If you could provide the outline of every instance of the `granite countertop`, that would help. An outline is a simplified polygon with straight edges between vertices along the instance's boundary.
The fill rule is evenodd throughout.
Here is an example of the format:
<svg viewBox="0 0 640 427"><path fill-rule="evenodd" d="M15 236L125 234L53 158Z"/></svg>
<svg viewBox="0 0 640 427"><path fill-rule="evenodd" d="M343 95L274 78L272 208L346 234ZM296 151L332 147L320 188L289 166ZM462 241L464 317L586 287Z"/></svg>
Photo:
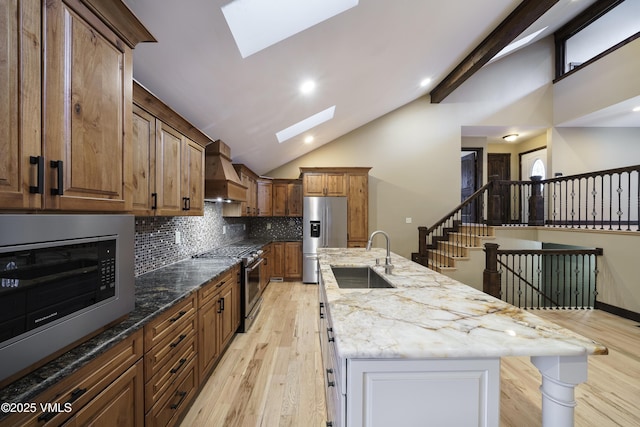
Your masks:
<svg viewBox="0 0 640 427"><path fill-rule="evenodd" d="M318 249L322 277L326 292L337 352L341 358L417 358L531 356L567 356L608 354L607 347L473 288L392 253L393 270L391 275L384 274L384 265L374 266L376 257L383 263L387 252L380 249L330 249ZM336 266L371 266L396 287L380 289L340 289L330 266Z"/></svg>
<svg viewBox="0 0 640 427"><path fill-rule="evenodd" d="M33 402L35 397L47 388L81 368L103 353L141 328L155 317L181 300L189 296L210 280L222 274L241 261L229 258L222 259L186 259L142 275L135 279L135 308L126 319L96 336L0 390L0 402ZM270 242L258 240L246 240L232 245L254 245L258 248Z"/></svg>

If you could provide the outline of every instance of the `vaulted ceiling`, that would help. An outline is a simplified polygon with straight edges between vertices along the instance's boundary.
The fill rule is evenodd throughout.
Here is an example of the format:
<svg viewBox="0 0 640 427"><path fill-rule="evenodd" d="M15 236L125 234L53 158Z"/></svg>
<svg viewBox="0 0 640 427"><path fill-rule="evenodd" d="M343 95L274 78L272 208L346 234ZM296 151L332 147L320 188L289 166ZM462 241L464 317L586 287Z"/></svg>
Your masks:
<svg viewBox="0 0 640 427"><path fill-rule="evenodd" d="M258 174L263 174L351 131L409 102L432 92L477 47L521 4L516 0L451 1L433 0L306 0L309 8L319 3L330 3L339 13L320 22L311 22L310 27L252 54L252 48L239 49L240 36L231 34L230 26L236 25L232 15L243 17L249 15L250 0L124 0L157 39L157 43L141 44L134 50L134 78L213 139L221 139L231 146L234 162L244 163ZM595 0L561 0L523 32L506 36L519 39L547 26L532 42L547 36L591 4ZM285 31L294 13L273 14L271 8L257 12L247 40L265 44L271 36L258 31L272 29ZM276 133L335 105L333 118L280 143ZM300 85L308 80L315 81L315 89L306 95L300 92ZM270 7L281 2L289 8L302 0L271 0ZM304 143L306 136L313 136L313 143ZM430 83L420 86L426 78Z"/></svg>

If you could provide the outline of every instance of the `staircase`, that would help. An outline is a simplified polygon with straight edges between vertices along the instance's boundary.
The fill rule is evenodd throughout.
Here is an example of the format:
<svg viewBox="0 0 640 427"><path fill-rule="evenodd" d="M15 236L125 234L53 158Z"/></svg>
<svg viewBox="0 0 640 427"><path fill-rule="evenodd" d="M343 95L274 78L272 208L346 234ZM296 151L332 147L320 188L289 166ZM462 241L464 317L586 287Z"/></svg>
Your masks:
<svg viewBox="0 0 640 427"><path fill-rule="evenodd" d="M454 271L457 269L457 262L468 260L471 251L479 251L483 249L483 243L487 240L495 239L495 235L494 228L489 226L476 224L460 224L445 234L447 239L437 241L433 248L429 248L427 252L428 261L427 266L433 270L442 273Z"/></svg>

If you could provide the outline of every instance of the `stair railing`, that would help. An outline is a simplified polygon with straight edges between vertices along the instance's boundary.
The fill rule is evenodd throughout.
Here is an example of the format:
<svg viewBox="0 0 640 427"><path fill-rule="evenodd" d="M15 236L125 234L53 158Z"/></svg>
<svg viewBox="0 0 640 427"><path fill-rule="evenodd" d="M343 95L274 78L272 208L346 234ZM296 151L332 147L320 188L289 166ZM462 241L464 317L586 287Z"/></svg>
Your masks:
<svg viewBox="0 0 640 427"><path fill-rule="evenodd" d="M485 269L483 273L483 291L495 297L521 308L594 308L597 293L598 257L603 255L602 248L580 249L499 250L499 244L485 243Z"/></svg>
<svg viewBox="0 0 640 427"><path fill-rule="evenodd" d="M423 226L418 227L419 233L419 252L413 255L413 260L432 269L439 269L450 267L452 257L461 257L465 249L461 245L449 244L451 234L456 233L453 241L471 242L474 236L486 235L488 230L488 223L485 219L485 213L487 201L491 201L491 191L495 188L493 179L471 195L453 210L432 226L428 228ZM470 216L474 212L477 219L472 223L467 223L466 227L462 228L463 218Z"/></svg>

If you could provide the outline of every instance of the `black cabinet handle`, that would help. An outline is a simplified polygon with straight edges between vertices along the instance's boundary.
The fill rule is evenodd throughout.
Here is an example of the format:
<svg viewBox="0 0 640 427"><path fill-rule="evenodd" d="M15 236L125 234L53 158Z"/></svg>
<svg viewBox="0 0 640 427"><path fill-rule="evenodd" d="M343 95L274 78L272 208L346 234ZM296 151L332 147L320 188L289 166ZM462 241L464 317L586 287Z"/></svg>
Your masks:
<svg viewBox="0 0 640 427"><path fill-rule="evenodd" d="M187 197L187 210L191 210L191 202L190 197Z"/></svg>
<svg viewBox="0 0 640 427"><path fill-rule="evenodd" d="M225 297L221 298L221 310L224 311L225 309L225 298L223 298Z"/></svg>
<svg viewBox="0 0 640 427"><path fill-rule="evenodd" d="M185 358L181 358L178 364L178 365L170 370L170 373L173 374L177 373L182 366L183 366L187 359Z"/></svg>
<svg viewBox="0 0 640 427"><path fill-rule="evenodd" d="M327 329L328 342L335 342L334 337L332 337L330 333L332 333L333 332L332 327Z"/></svg>
<svg viewBox="0 0 640 427"><path fill-rule="evenodd" d="M176 403L170 406L170 409L174 410L178 408L181 405L187 394L187 392L185 391L176 391L176 396L180 396L180 400Z"/></svg>
<svg viewBox="0 0 640 427"><path fill-rule="evenodd" d="M187 335L185 334L181 334L183 335L180 335L177 341L170 344L170 347L173 348L177 347L181 341L183 341L185 339Z"/></svg>
<svg viewBox="0 0 640 427"><path fill-rule="evenodd" d="M186 314L188 312L183 310L184 311L180 311L176 317L172 318L169 319L170 322L174 322L178 320Z"/></svg>
<svg viewBox="0 0 640 427"><path fill-rule="evenodd" d="M158 194L156 193L152 193L151 195L153 202L152 200L152 204L151 208L152 210L156 210L157 208L157 198Z"/></svg>
<svg viewBox="0 0 640 427"><path fill-rule="evenodd" d="M217 313L222 313L223 309L223 300L222 298L218 300L218 308Z"/></svg>
<svg viewBox="0 0 640 427"><path fill-rule="evenodd" d="M30 156L30 164L36 165L37 174L36 178L37 184L36 186L29 186L30 193L35 194L44 194L44 156Z"/></svg>
<svg viewBox="0 0 640 427"><path fill-rule="evenodd" d="M79 389L81 388L77 388L70 393L70 397L63 405L70 404L78 400L83 394L87 392L87 388ZM57 415L57 412L46 412L39 416L37 419L38 422L47 422Z"/></svg>
<svg viewBox="0 0 640 427"><path fill-rule="evenodd" d="M184 211L188 210L187 203L187 199L188 199L187 197L183 197L182 199L183 203L182 210L184 210Z"/></svg>
<svg viewBox="0 0 640 427"><path fill-rule="evenodd" d="M50 161L50 167L56 169L57 169L57 188L51 188L51 195L55 195L62 196L64 193L64 175L63 162L61 159L56 161Z"/></svg>
<svg viewBox="0 0 640 427"><path fill-rule="evenodd" d="M334 373L333 369L326 369L327 387L335 387L335 381L331 381L329 377L329 374L333 374Z"/></svg>
<svg viewBox="0 0 640 427"><path fill-rule="evenodd" d="M324 307L324 303L322 302L320 302L319 305L319 311L320 317L322 320L325 316L323 312Z"/></svg>

